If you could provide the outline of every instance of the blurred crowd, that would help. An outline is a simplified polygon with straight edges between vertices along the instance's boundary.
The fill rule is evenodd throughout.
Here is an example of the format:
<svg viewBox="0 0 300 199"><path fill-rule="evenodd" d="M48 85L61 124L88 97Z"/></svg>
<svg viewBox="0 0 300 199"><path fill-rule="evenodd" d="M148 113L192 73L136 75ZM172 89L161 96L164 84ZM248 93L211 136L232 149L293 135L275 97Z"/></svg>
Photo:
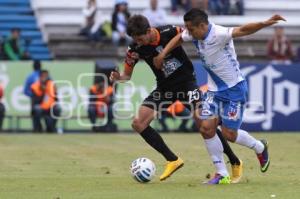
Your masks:
<svg viewBox="0 0 300 199"><path fill-rule="evenodd" d="M87 37L91 40L96 41L104 40L108 38L111 38L114 45L118 45L123 42L127 45L131 40L126 34L126 29L127 21L130 16L130 12L128 6L128 0L115 0L115 4L111 19L111 22L105 22L101 21L101 16L97 8L97 0L88 0L87 4L85 8L83 8L82 13L85 18L85 22L79 34ZM244 6L243 0L236 0L232 1L228 0L170 0L171 2L170 15L181 15L186 12L192 8L197 7L201 7L209 13L213 15L234 15L232 14L243 15L244 13ZM167 11L158 6L159 0L149 0L149 8L143 11L143 15L147 17L151 25L152 26L156 26L165 25L166 21Z"/></svg>
<svg viewBox="0 0 300 199"><path fill-rule="evenodd" d="M108 21L103 19L100 12L97 8L97 0L87 0L87 4L82 10L82 14L85 20L83 25L79 33L79 35L86 37L92 42L111 42L114 46L127 45L131 42L131 38L126 34L127 22L131 14L128 5L128 0L115 0L114 9L112 13L111 20ZM192 8L196 7L201 8L211 15L244 15L244 0L170 0L171 7L167 10L161 7L158 0L149 0L149 8L145 9L142 14L147 17L152 27L160 26L167 24L167 15L180 15ZM292 42L285 36L283 27L277 27L274 31L274 36L266 43L267 54L272 64L290 64L293 60L300 61L300 48L293 54ZM0 36L0 60L27 60L31 58L30 54L28 51L29 41L22 38L20 29L16 27L11 30L11 34L6 38Z"/></svg>
<svg viewBox="0 0 300 199"><path fill-rule="evenodd" d="M130 13L127 0L115 0L114 10L111 18L111 22L105 21L101 21L101 17L97 8L97 0L88 0L87 6L83 10L82 12L85 18L85 23L79 34L85 36L92 41L112 41L113 45L117 46L122 45L127 45L131 42L131 38L126 33L127 21L131 14ZM164 9L159 6L159 0L149 0L149 8L145 9L142 14L147 17L152 27L167 25L167 15L180 15L195 7L201 8L211 15L244 15L244 0L171 0L171 7L169 11ZM269 40L268 44L266 44L267 54L272 64L290 64L293 59L300 59L300 48L298 52L299 55L293 55L292 44L285 35L282 27L277 27L275 29L273 38Z"/></svg>

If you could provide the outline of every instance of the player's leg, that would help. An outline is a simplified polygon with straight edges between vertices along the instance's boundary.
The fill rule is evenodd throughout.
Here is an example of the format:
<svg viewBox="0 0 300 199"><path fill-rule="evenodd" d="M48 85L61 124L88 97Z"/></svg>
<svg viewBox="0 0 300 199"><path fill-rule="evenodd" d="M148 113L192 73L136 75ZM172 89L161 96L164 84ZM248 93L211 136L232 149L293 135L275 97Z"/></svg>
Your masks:
<svg viewBox="0 0 300 199"><path fill-rule="evenodd" d="M217 126L216 117L212 114L208 117L202 117L201 113L203 112L203 110L200 112L197 108L194 113L194 117L196 125L199 127L199 130L202 136L209 155L215 167L216 171L216 175L206 183L211 184L228 184L230 183L230 179L225 163L223 155L224 148L220 139L216 132Z"/></svg>
<svg viewBox="0 0 300 199"><path fill-rule="evenodd" d="M132 128L141 135L146 142L156 150L164 156L167 161L174 161L178 159L178 158L168 147L165 143L162 138L150 125L151 121L154 119L155 115L155 111L149 107L145 106L142 105L139 109L138 114L134 119L132 123Z"/></svg>
<svg viewBox="0 0 300 199"><path fill-rule="evenodd" d="M53 119L53 126L55 131L56 131L56 127L59 116L60 118L61 112L61 107L57 104L55 104L52 109L51 116Z"/></svg>
<svg viewBox="0 0 300 199"><path fill-rule="evenodd" d="M200 126L200 132L204 139L205 145L216 170L216 174L212 179L207 182L209 184L228 184L230 183L230 179L226 166L223 155L223 151L224 149L222 143L220 139L216 133L216 128L217 128L216 124L215 119L206 119L201 121Z"/></svg>
<svg viewBox="0 0 300 199"><path fill-rule="evenodd" d="M226 139L230 141L249 148L255 151L259 160L262 172L266 172L270 163L268 152L267 142L264 140L257 140L246 131L241 129L240 128L242 121L243 110L244 108L242 103L236 102L231 102L224 102L224 113L222 117L222 132Z"/></svg>
<svg viewBox="0 0 300 199"><path fill-rule="evenodd" d="M202 108L200 111L200 105L203 109L203 104L207 105L206 99L207 95L203 97L203 102L201 102L201 94L194 82L189 82L191 83L185 85L185 88L181 89L188 95L185 95L186 98L178 99L183 101L187 108L188 108L192 111L196 125L198 128L204 140L207 150L211 158L216 169L216 176L211 180L207 183L214 184L226 184L230 183L230 179L227 171L223 155L223 151L224 149L222 143L220 139L216 133L216 131L218 124L216 120L217 116L214 110L218 107L210 106L206 106L204 111ZM186 105L189 104L190 106Z"/></svg>
<svg viewBox="0 0 300 199"><path fill-rule="evenodd" d="M33 131L36 132L42 132L43 130L41 122L41 120L43 116L43 111L40 107L39 105L34 105L33 108L32 112L33 122Z"/></svg>
<svg viewBox="0 0 300 199"><path fill-rule="evenodd" d="M190 99L182 99L180 100L187 101L191 101L193 107L186 106L186 108L191 110L195 110L195 113L201 113L200 107L206 103L208 103L206 108L208 110L204 110L203 113L207 113L211 112L208 107L213 108L213 104L209 106L209 101L213 102L213 97L208 95L203 95L203 103L199 102L201 101L200 97L201 95L200 91L201 92L198 88L198 86L193 83L189 83L188 85L187 83L186 89L185 89L187 93L193 93L193 95L190 94L188 97ZM220 129L218 128L217 128L216 132L222 143L224 149L224 153L226 154L230 161L231 165L240 165L240 161L236 155L235 155L227 141L223 136ZM197 121L197 117L195 120L196 127L197 125L199 129L199 126L201 122L201 120ZM218 127L220 121L219 119L215 119L216 124ZM200 116L198 117L204 117L205 119L205 116L198 115ZM210 98L211 100L207 99Z"/></svg>
<svg viewBox="0 0 300 199"><path fill-rule="evenodd" d="M134 119L132 123L133 129L140 134L145 141L153 148L163 155L168 162L166 166L165 170L161 176L160 175L160 180L164 180L171 176L175 171L184 165L183 160L173 153L170 149L166 144L163 139L150 125L151 121L153 120L157 113L156 111L159 105L162 100L153 97L154 90L144 101L138 112L138 115Z"/></svg>
<svg viewBox="0 0 300 199"><path fill-rule="evenodd" d="M92 131L96 132L97 131L96 124L97 112L96 105L94 104L89 104L88 109L88 116L92 126Z"/></svg>
<svg viewBox="0 0 300 199"><path fill-rule="evenodd" d="M242 160L239 159L232 150L229 144L222 134L222 130L220 125L221 125L219 121L217 121L218 126L219 125L217 129L217 133L222 143L224 150L224 152L227 156L230 162L231 166L232 173L231 178L231 183L238 183L240 180L242 176L243 172L243 164Z"/></svg>
<svg viewBox="0 0 300 199"><path fill-rule="evenodd" d="M55 130L54 123L54 119L50 114L49 112L46 113L45 111L44 118L46 126L46 132L54 132Z"/></svg>

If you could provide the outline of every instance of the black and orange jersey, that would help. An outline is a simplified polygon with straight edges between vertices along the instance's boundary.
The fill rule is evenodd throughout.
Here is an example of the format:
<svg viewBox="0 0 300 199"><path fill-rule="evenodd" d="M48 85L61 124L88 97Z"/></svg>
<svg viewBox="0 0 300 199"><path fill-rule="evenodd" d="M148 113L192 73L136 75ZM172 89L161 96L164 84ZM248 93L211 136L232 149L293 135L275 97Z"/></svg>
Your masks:
<svg viewBox="0 0 300 199"><path fill-rule="evenodd" d="M43 87L41 82L40 80L31 85L31 89L33 94L32 96L32 100L34 104L40 104L40 107L44 110L50 110L52 106L56 105L55 104L58 100L57 96L56 87L53 81L52 80L48 80L45 85L45 86L44 90L42 87Z"/></svg>
<svg viewBox="0 0 300 199"><path fill-rule="evenodd" d="M176 48L165 58L162 70L156 69L153 63L153 58L157 56L159 52L161 52L171 39L181 32L181 28L175 26L167 25L165 26L161 26L153 29L157 32L157 42L153 43L149 45L145 45L139 46L138 44L134 43L129 46L127 51L127 55L125 61L125 70L129 70L132 71L134 67L139 60L137 59L143 59L151 68L156 77L157 86L161 88L166 88L171 87L179 83L187 81L195 81L193 65L190 60L181 46ZM138 58L132 55L134 54L138 54Z"/></svg>

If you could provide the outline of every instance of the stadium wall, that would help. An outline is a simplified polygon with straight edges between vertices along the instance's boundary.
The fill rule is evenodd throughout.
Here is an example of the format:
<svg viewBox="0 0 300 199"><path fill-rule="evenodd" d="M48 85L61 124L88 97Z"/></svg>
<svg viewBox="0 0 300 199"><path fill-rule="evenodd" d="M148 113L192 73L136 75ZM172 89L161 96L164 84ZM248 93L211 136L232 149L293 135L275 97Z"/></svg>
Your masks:
<svg viewBox="0 0 300 199"><path fill-rule="evenodd" d="M266 63L253 64L241 63L241 72L245 75L248 85L248 101L247 108L244 115L242 128L252 131L300 131L300 126L299 122L300 114L300 80L299 76L300 72L300 64L284 65L273 65ZM200 84L207 81L207 75L199 62L196 62L196 65L198 84Z"/></svg>
<svg viewBox="0 0 300 199"><path fill-rule="evenodd" d="M274 66L267 64L251 64L243 63L241 69L246 76L249 87L249 102L245 114L243 128L253 131L300 131L300 126L299 122L300 114L300 65L280 66L282 65ZM79 129L86 130L90 128L89 122L86 117L81 117L87 115L86 108L88 100L88 89L92 85L94 78L94 62L64 61L55 61L53 62L43 62L43 68L48 69L53 80L55 80L60 98L60 103L63 109L63 117L58 126L61 126L63 121L67 121L69 129ZM118 84L116 95L115 113L118 117L117 123L121 131L131 129L131 119L142 101L151 91L155 86L155 79L150 69L145 63L141 62L135 68L134 74L131 82L124 84ZM12 116L29 115L30 103L29 99L22 92L24 83L27 75L31 73L32 69L32 62L0 62L0 81L4 85L5 89L4 103L7 109L7 114ZM207 80L207 76L200 63L196 61L195 66L199 86L205 84ZM20 128L25 129L31 129L31 123L29 119L20 122ZM175 129L180 122L177 121L168 123ZM10 127L6 119L4 128ZM159 125L155 121L154 126Z"/></svg>

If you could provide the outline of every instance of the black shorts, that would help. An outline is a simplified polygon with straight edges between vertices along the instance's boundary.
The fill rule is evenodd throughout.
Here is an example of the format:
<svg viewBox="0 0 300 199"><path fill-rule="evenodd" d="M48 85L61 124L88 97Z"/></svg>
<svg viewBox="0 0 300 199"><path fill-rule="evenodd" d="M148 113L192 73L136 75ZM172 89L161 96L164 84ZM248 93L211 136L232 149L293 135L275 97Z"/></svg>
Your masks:
<svg viewBox="0 0 300 199"><path fill-rule="evenodd" d="M172 104L177 100L181 101L185 106L187 108L190 110L194 110L199 107L199 105L201 101L201 93L198 86L197 86L196 82L192 81L181 83L177 85L172 86L174 87L173 88L167 89L157 88L151 92L149 96L144 100L142 106L145 106L150 108L159 112L165 110Z"/></svg>

